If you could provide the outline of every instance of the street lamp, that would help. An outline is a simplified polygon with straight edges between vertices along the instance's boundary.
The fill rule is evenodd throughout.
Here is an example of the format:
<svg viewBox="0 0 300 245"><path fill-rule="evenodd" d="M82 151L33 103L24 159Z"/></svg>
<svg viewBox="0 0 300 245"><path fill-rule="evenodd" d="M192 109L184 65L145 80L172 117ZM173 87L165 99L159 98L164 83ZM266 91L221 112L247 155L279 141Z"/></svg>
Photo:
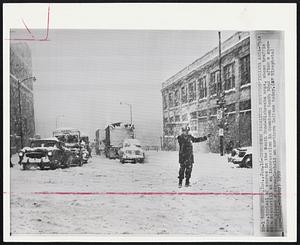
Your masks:
<svg viewBox="0 0 300 245"><path fill-rule="evenodd" d="M120 103L121 106L123 104L129 106L130 108L130 122L132 126L132 105L127 103L121 102Z"/></svg>
<svg viewBox="0 0 300 245"><path fill-rule="evenodd" d="M18 82L18 97L19 111L20 127L21 146L22 149L23 147L23 133L22 116L21 99L21 91L20 93L21 88L21 84L26 81L30 79L33 79L33 81L36 81L36 77L35 76L31 76L31 77L26 78L20 81L21 80L16 81Z"/></svg>
<svg viewBox="0 0 300 245"><path fill-rule="evenodd" d="M56 116L56 128L58 128L58 120L60 117L64 117L64 115L60 115Z"/></svg>

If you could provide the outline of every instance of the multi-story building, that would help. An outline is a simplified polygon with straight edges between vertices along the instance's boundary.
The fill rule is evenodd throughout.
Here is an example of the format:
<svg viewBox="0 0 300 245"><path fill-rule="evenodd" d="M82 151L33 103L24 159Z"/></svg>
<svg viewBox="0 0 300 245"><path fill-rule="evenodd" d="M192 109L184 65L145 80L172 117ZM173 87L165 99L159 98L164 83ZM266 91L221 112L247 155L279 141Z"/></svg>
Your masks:
<svg viewBox="0 0 300 245"><path fill-rule="evenodd" d="M180 133L183 125L189 124L191 129L191 134L202 136L203 135L212 134L208 141L209 149L212 152L220 152L219 129L217 117L218 104L217 106L218 94L221 87L225 94L224 98L228 116L228 129L224 131L224 145L231 141L237 146L249 146L252 144L251 137L251 93L250 70L250 41L249 32L237 32L221 44L221 72L219 68L219 47L215 48L177 73L162 84L163 116L163 147L167 150L174 150L178 149L176 138ZM219 82L220 71L221 77L222 87Z"/></svg>
<svg viewBox="0 0 300 245"><path fill-rule="evenodd" d="M21 133L23 136L23 144L24 146L28 144L30 138L34 137L35 131L34 108L34 103L33 88L32 79L28 79L26 78L32 77L32 69L31 52L27 44L23 43L11 43L10 48L10 138L11 150L14 154L21 146ZM22 80L27 79L23 82L19 86L18 81L24 81Z"/></svg>

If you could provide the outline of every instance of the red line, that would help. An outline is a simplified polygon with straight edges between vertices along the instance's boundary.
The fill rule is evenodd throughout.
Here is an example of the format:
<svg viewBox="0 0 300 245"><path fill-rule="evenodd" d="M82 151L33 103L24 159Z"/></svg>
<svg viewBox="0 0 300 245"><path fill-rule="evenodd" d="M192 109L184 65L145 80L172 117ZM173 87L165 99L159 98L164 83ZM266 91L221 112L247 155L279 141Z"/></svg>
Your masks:
<svg viewBox="0 0 300 245"><path fill-rule="evenodd" d="M22 20L23 23L25 27L32 37L32 38L28 39L30 38L11 38L13 39L9 38L3 40L18 41L49 41L48 37L49 35L49 30L50 14L50 4L48 7L47 24L46 34L45 38L39 39L35 38L33 34L31 33L29 29L25 23L23 19Z"/></svg>
<svg viewBox="0 0 300 245"><path fill-rule="evenodd" d="M25 27L33 39L34 38L35 38L33 34L31 33L29 29L25 23L23 19L22 20L22 21Z"/></svg>
<svg viewBox="0 0 300 245"><path fill-rule="evenodd" d="M247 196L268 195L281 195L281 193L264 193L242 192L30 192L30 194L45 195L104 195L111 196L116 195L125 196L123 195L130 196L138 195L157 196L179 195L187 195L196 196L203 195L207 196L212 195L235 196ZM4 192L4 194L9 194L6 192Z"/></svg>
<svg viewBox="0 0 300 245"><path fill-rule="evenodd" d="M50 15L50 5L48 6L48 10L47 25L47 31L45 40L48 40L49 27Z"/></svg>

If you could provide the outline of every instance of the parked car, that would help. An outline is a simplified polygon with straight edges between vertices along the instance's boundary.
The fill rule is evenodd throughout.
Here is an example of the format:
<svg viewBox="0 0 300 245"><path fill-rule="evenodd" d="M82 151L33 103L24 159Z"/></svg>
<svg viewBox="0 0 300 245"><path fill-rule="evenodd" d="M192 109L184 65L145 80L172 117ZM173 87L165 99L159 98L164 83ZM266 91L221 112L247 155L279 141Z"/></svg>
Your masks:
<svg viewBox="0 0 300 245"><path fill-rule="evenodd" d="M119 156L120 162L125 163L123 162L129 161L133 161L134 163L138 162L143 163L145 159L145 154L141 146L140 142L136 139L127 139L123 141L122 147L119 151Z"/></svg>
<svg viewBox="0 0 300 245"><path fill-rule="evenodd" d="M251 168L252 168L252 147L244 147L242 148L234 148L232 151L231 155L228 159L228 161L239 165L240 167Z"/></svg>
<svg viewBox="0 0 300 245"><path fill-rule="evenodd" d="M69 167L72 163L73 159L73 155L71 151L70 151L64 147L64 143L58 140L58 139L54 137L52 138L36 139L31 141L30 147L24 147L19 153L19 164L22 165L24 170L30 169L29 168L34 165L37 166L41 169L47 168L54 169L61 167Z"/></svg>

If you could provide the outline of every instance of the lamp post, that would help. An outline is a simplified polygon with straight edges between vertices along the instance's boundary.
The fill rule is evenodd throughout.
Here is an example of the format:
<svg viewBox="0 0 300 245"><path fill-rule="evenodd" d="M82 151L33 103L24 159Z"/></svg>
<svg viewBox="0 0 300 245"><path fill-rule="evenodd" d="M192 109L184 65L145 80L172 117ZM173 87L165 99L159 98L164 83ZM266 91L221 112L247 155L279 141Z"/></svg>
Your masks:
<svg viewBox="0 0 300 245"><path fill-rule="evenodd" d="M58 121L59 117L64 117L64 115L60 115L56 116L56 128L58 128Z"/></svg>
<svg viewBox="0 0 300 245"><path fill-rule="evenodd" d="M130 107L130 122L132 126L132 105L127 103L121 102L120 101L120 105L124 104Z"/></svg>
<svg viewBox="0 0 300 245"><path fill-rule="evenodd" d="M20 125L19 123L20 131L21 143L21 147L22 149L24 144L23 139L23 133L22 116L21 99L21 87L22 83L30 79L33 79L33 81L36 81L36 77L35 76L31 76L31 77L26 78L20 81L21 80L16 81L18 82L18 103L19 111L19 115Z"/></svg>

